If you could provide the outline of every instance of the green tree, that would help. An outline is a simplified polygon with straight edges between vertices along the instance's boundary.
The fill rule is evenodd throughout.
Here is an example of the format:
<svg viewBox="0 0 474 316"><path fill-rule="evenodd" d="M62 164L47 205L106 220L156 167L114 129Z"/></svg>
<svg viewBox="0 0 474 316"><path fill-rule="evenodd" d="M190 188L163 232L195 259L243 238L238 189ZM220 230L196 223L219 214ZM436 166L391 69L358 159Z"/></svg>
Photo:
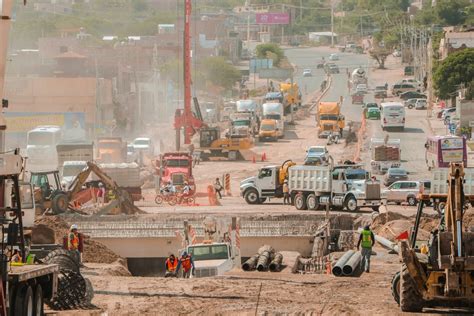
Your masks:
<svg viewBox="0 0 474 316"><path fill-rule="evenodd" d="M379 64L379 69L385 69L385 65L384 65L387 58L391 53L391 51L387 49L383 48L376 48L369 51L370 56Z"/></svg>
<svg viewBox="0 0 474 316"><path fill-rule="evenodd" d="M466 19L466 15L464 10L469 4L469 0L437 0L436 11L439 18L445 25L458 25L463 24Z"/></svg>
<svg viewBox="0 0 474 316"><path fill-rule="evenodd" d="M449 99L458 89L462 83L466 86L473 87L472 81L474 81L474 48L469 48L453 53L440 63L434 74L434 84L437 96L443 99ZM472 95L472 91L468 91L470 95Z"/></svg>
<svg viewBox="0 0 474 316"><path fill-rule="evenodd" d="M204 75L204 77L214 85L222 87L226 89L231 89L232 87L241 77L240 71L235 67L227 62L223 57L207 57L202 63L199 68L200 72Z"/></svg>
<svg viewBox="0 0 474 316"><path fill-rule="evenodd" d="M278 44L272 43L269 43L265 44L261 44L256 47L256 54L258 58L272 58L275 65L278 65L280 61L284 56L284 52L283 51Z"/></svg>

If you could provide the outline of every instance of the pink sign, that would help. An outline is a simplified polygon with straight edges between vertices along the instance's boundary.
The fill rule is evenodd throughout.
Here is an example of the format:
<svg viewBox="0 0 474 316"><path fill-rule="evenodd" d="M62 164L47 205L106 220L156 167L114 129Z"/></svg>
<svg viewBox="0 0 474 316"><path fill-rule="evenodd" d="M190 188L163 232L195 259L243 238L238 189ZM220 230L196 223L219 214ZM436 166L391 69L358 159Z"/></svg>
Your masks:
<svg viewBox="0 0 474 316"><path fill-rule="evenodd" d="M290 18L289 13L257 13L256 16L256 23L259 24L282 24L286 25L290 23Z"/></svg>

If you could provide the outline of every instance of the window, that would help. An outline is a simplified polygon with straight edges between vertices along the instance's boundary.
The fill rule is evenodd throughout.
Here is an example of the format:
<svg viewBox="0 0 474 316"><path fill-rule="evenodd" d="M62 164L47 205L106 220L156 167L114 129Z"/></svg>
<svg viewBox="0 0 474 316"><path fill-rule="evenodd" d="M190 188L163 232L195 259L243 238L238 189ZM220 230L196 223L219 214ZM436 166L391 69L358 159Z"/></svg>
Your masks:
<svg viewBox="0 0 474 316"><path fill-rule="evenodd" d="M398 182L398 183L391 184L393 185L389 188L392 190L396 189L400 189L401 185L402 184Z"/></svg>
<svg viewBox="0 0 474 316"><path fill-rule="evenodd" d="M259 178L270 177L272 176L272 170L270 169L263 169L260 171Z"/></svg>
<svg viewBox="0 0 474 316"><path fill-rule="evenodd" d="M402 183L401 184L401 189L411 189L416 188L417 185L416 182L404 182Z"/></svg>
<svg viewBox="0 0 474 316"><path fill-rule="evenodd" d="M217 260L228 259L229 257L228 249L227 245L210 245L208 246L201 246L189 247L189 252L195 261L208 260Z"/></svg>

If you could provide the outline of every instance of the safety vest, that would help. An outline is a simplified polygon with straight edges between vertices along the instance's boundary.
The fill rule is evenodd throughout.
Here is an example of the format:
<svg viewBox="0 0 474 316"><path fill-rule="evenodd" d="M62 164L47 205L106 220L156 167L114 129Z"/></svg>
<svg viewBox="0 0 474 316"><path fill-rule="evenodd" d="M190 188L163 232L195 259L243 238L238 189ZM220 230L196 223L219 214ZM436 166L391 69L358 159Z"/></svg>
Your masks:
<svg viewBox="0 0 474 316"><path fill-rule="evenodd" d="M173 272L177 270L176 269L178 265L178 261L176 258L172 263L171 260L168 258L166 261L166 267L167 271Z"/></svg>
<svg viewBox="0 0 474 316"><path fill-rule="evenodd" d="M180 260L184 271L186 272L190 270L191 268L191 257L189 256L185 256L187 257L182 257Z"/></svg>
<svg viewBox="0 0 474 316"><path fill-rule="evenodd" d="M71 233L69 234L68 243L68 249L71 250L78 250L79 244L79 239L78 235L74 234L75 233Z"/></svg>
<svg viewBox="0 0 474 316"><path fill-rule="evenodd" d="M365 229L361 231L362 236L362 240L361 244L363 248L372 248L372 237L371 239L372 232L369 230L365 230Z"/></svg>

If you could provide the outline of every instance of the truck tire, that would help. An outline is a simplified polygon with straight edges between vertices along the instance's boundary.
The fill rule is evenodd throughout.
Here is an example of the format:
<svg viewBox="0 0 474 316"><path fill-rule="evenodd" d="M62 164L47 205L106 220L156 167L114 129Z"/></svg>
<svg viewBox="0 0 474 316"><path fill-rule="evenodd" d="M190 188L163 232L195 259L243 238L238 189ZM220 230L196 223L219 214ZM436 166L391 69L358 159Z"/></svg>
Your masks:
<svg viewBox="0 0 474 316"><path fill-rule="evenodd" d="M15 299L14 308L14 316L32 316L34 309L34 304L33 291L30 285L24 285L17 290Z"/></svg>
<svg viewBox="0 0 474 316"><path fill-rule="evenodd" d="M259 204L263 204L266 200L266 198L260 198L259 200Z"/></svg>
<svg viewBox="0 0 474 316"><path fill-rule="evenodd" d="M400 279L401 273L399 270L393 277L391 283L391 288L392 296L399 306L400 304Z"/></svg>
<svg viewBox="0 0 474 316"><path fill-rule="evenodd" d="M70 251L63 249L55 249L48 254L43 260L44 263L53 264L58 264L60 269L62 268L78 272L80 267L79 256L76 252Z"/></svg>
<svg viewBox="0 0 474 316"><path fill-rule="evenodd" d="M379 213L380 206L373 206L372 209L373 211Z"/></svg>
<svg viewBox="0 0 474 316"><path fill-rule="evenodd" d="M344 205L347 210L352 212L356 212L360 209L359 208L357 205L357 201L356 199L352 194L345 199L345 201Z"/></svg>
<svg viewBox="0 0 474 316"><path fill-rule="evenodd" d="M309 194L306 200L306 204L308 209L311 210L318 210L319 206L319 199L315 194L311 193L312 194Z"/></svg>
<svg viewBox="0 0 474 316"><path fill-rule="evenodd" d="M52 200L52 210L55 215L63 213L67 211L69 202L66 194L61 192L55 195Z"/></svg>
<svg viewBox="0 0 474 316"><path fill-rule="evenodd" d="M44 305L43 292L42 288L40 284L38 284L35 289L34 294L34 310L33 315L38 316L43 316L44 314Z"/></svg>
<svg viewBox="0 0 474 316"><path fill-rule="evenodd" d="M244 197L245 201L249 204L259 204L260 201L259 196L257 190L253 189L247 189L249 190L245 191Z"/></svg>
<svg viewBox="0 0 474 316"><path fill-rule="evenodd" d="M400 284L400 307L403 312L421 312L423 308L423 300L417 289L414 281L410 275L405 265L404 264L401 271Z"/></svg>
<svg viewBox="0 0 474 316"><path fill-rule="evenodd" d="M301 193L297 194L296 194L294 202L296 209L301 210L306 210L307 208L306 200L303 194Z"/></svg>
<svg viewBox="0 0 474 316"><path fill-rule="evenodd" d="M408 196L407 198L407 202L409 206L416 206L417 204L417 200L415 196Z"/></svg>

